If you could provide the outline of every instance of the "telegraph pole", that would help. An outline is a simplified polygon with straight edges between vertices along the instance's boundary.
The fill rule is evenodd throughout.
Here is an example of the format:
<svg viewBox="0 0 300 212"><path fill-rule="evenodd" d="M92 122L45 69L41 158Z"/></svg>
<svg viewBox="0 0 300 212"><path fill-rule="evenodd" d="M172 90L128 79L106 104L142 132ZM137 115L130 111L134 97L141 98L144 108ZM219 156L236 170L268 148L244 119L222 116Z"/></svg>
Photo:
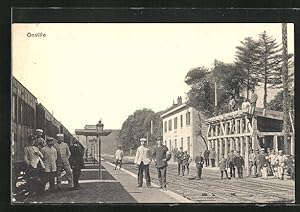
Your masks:
<svg viewBox="0 0 300 212"><path fill-rule="evenodd" d="M284 150L285 154L288 154L288 145L289 125L288 123L289 119L289 106L288 87L288 62L287 43L287 25L286 23L282 23L282 43L283 47L282 56L283 63L282 70L283 90L283 107L284 112L283 117L283 123L284 143Z"/></svg>

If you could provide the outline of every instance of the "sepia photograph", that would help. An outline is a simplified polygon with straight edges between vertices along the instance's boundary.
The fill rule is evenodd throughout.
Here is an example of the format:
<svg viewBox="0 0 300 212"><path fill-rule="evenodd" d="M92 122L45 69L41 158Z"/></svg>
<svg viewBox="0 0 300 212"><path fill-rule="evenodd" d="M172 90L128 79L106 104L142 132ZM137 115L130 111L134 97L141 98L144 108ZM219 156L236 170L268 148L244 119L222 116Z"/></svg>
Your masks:
<svg viewBox="0 0 300 212"><path fill-rule="evenodd" d="M11 204L74 204L167 203L171 204L202 203L243 203L252 204L279 203L284 204L295 203L295 142L294 71L294 23L11 23L12 65L11 94Z"/></svg>

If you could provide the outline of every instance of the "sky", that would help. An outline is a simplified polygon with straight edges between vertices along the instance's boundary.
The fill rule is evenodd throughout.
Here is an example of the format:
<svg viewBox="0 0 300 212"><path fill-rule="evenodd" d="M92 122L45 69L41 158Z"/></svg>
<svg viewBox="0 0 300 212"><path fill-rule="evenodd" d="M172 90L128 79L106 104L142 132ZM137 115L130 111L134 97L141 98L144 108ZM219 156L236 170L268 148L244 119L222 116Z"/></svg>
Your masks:
<svg viewBox="0 0 300 212"><path fill-rule="evenodd" d="M187 72L193 68L201 66L211 68L215 59L228 63L234 62L236 48L245 37L257 38L264 30L281 44L281 23L234 24L190 23L177 24L173 23L98 23L82 24L45 23L41 24L12 24L12 49L13 75L30 91L37 97L38 101L44 105L73 134L75 129L83 128L87 124L96 124L101 117L105 129L120 129L124 121L137 109L148 108L157 112L163 110L172 105L173 100L176 100L178 96L183 96L183 101L189 88L184 82ZM294 24L288 24L288 53L294 53ZM46 37L28 37L29 33L45 33ZM258 106L262 104L262 96L258 100Z"/></svg>

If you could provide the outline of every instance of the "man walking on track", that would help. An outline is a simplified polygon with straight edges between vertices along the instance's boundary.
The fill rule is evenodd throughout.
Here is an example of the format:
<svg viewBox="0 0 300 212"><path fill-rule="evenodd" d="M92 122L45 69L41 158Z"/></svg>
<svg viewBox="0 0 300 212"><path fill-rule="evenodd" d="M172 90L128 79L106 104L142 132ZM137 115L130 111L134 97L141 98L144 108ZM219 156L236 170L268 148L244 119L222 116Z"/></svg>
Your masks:
<svg viewBox="0 0 300 212"><path fill-rule="evenodd" d="M141 144L137 149L136 156L134 162L138 167L138 183L137 187L142 187L143 181L143 172L145 172L145 176L147 188L151 186L151 180L149 170L149 165L151 161L150 154L150 150L144 146L146 140L148 139L142 138L140 140L140 144Z"/></svg>
<svg viewBox="0 0 300 212"><path fill-rule="evenodd" d="M62 177L61 175L64 169L66 171L66 175L68 179L70 189L71 188L73 188L73 176L71 168L69 162L69 160L71 153L67 144L63 142L63 134L57 134L57 142L54 146L54 147L57 151L57 185L59 190L61 187L61 183Z"/></svg>
<svg viewBox="0 0 300 212"><path fill-rule="evenodd" d="M74 190L76 190L80 189L79 183L79 179L81 172L81 170L84 166L83 156L84 154L84 149L76 138L74 136L73 141L73 145L70 146L70 150L71 154L70 159L70 164L72 168L73 174L74 186Z"/></svg>
<svg viewBox="0 0 300 212"><path fill-rule="evenodd" d="M154 160L156 164L155 166L156 166L158 173L158 177L160 185L160 188L166 190L166 177L167 165L167 161L169 161L171 157L171 155L169 152L168 148L164 145L162 143L162 139L160 135L157 139L157 146L154 150L153 155Z"/></svg>

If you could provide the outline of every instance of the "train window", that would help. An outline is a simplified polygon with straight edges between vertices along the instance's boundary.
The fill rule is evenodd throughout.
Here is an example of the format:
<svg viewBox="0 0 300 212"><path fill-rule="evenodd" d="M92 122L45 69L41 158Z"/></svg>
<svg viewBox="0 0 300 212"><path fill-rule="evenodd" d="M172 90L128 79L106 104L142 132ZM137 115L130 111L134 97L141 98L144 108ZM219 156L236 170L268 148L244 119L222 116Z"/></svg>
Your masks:
<svg viewBox="0 0 300 212"><path fill-rule="evenodd" d="M16 95L13 95L12 102L12 121L15 122L16 122Z"/></svg>

